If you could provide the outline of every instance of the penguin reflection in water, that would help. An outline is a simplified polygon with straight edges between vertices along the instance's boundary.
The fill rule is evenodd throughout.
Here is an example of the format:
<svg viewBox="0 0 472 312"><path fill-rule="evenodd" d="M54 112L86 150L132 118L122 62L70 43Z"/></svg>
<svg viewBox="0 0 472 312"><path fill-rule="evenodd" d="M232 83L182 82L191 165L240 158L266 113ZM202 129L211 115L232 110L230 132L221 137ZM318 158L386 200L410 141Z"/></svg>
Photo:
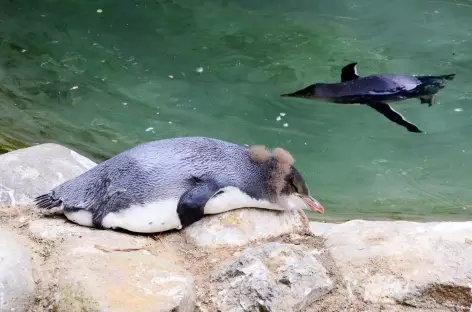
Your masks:
<svg viewBox="0 0 472 312"><path fill-rule="evenodd" d="M414 98L419 99L421 104L427 104L431 107L435 102L436 96L439 91L444 88L446 84L446 80L454 80L455 74L432 76L419 76L395 74L383 74L361 77L357 74L357 62L346 65L342 70L340 83L319 83L313 84L295 92L281 95L283 97L289 97L302 98L323 101L341 104L360 104L367 105L383 115L391 121L406 128L410 132L423 133L418 127L405 119L402 115L394 110L389 104L390 103Z"/></svg>
<svg viewBox="0 0 472 312"><path fill-rule="evenodd" d="M185 137L153 141L141 144L119 154L99 164L75 178L61 184L48 193L34 198L38 208L43 209L62 207L64 215L71 221L84 226L106 229L121 229L139 233L153 233L176 229L181 229L201 219L207 214L215 214L239 208L250 207L282 211L292 209L307 208L318 213L324 213L324 208L320 203L309 195L309 190L300 172L293 166L294 160L287 151L277 148L270 152L262 146L256 146L249 148L216 139L201 137Z"/></svg>

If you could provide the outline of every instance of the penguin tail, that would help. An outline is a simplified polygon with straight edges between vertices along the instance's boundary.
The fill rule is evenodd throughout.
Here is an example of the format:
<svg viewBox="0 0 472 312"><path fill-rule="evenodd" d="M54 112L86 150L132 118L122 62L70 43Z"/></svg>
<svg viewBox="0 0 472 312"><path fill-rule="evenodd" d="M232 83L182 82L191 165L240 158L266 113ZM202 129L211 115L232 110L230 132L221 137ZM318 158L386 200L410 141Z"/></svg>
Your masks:
<svg viewBox="0 0 472 312"><path fill-rule="evenodd" d="M454 73L452 74L440 76L442 79L448 80L452 80L454 79L456 74Z"/></svg>
<svg viewBox="0 0 472 312"><path fill-rule="evenodd" d="M58 207L62 204L62 200L55 198L53 193L51 192L49 193L38 196L33 200L35 205L40 209L48 209L48 210L53 208Z"/></svg>
<svg viewBox="0 0 472 312"><path fill-rule="evenodd" d="M447 75L444 75L432 77L433 78L444 80L453 80L456 75L457 74L451 74Z"/></svg>
<svg viewBox="0 0 472 312"><path fill-rule="evenodd" d="M447 80L451 81L452 80L455 78L456 74L454 73L451 74L435 76L416 76L416 78L420 80L422 83L426 83L428 84L438 80L442 81Z"/></svg>

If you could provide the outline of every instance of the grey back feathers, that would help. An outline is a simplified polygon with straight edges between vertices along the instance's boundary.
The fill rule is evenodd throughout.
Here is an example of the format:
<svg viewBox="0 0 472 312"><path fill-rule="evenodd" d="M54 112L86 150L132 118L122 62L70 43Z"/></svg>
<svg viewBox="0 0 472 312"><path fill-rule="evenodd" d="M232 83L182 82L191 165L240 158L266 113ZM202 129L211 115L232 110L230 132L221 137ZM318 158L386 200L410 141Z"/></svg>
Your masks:
<svg viewBox="0 0 472 312"><path fill-rule="evenodd" d="M421 82L415 77L404 75L387 74L383 75L380 75L364 77L361 79L355 79L346 81L342 83L316 84L316 94L321 97L326 98L335 98L357 96L361 96L391 94L399 92L412 90L418 86Z"/></svg>

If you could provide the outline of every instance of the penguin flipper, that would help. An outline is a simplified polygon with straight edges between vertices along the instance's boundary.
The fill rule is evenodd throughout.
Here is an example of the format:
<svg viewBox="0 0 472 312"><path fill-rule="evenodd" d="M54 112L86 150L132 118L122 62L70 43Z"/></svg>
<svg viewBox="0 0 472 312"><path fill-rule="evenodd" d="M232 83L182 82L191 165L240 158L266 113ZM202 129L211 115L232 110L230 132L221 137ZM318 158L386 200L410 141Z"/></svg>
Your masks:
<svg viewBox="0 0 472 312"><path fill-rule="evenodd" d="M358 79L359 77L358 73L357 72L357 62L355 62L347 65L342 68L341 77L341 82L345 82L351 80Z"/></svg>
<svg viewBox="0 0 472 312"><path fill-rule="evenodd" d="M404 118L401 114L397 112L386 103L380 102L376 102L378 103L372 103L366 104L378 112L382 114L391 121L396 123L406 128L409 132L422 133L423 133L417 126L411 123Z"/></svg>
<svg viewBox="0 0 472 312"><path fill-rule="evenodd" d="M204 214L204 208L207 202L213 197L218 194L219 188L216 183L202 182L193 188L183 193L179 200L177 207L177 212L181 222L182 227L186 227L193 223L198 221L203 218Z"/></svg>

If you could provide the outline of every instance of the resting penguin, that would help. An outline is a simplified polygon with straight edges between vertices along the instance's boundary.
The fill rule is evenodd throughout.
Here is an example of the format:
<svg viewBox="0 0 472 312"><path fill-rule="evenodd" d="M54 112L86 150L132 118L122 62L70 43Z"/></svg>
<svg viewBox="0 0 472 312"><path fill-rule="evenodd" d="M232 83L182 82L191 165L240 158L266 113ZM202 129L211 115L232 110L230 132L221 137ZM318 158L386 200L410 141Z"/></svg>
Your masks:
<svg viewBox="0 0 472 312"><path fill-rule="evenodd" d="M444 75L440 76L417 76L393 74L373 75L372 76L360 77L357 72L357 63L352 63L345 66L342 70L340 83L316 83L295 92L281 95L283 97L289 97L304 98L340 104L363 104L369 106L382 114L391 121L403 126L410 132L422 133L422 131L415 125L406 120L403 116L394 110L388 103L400 101L414 98L418 98L422 104L427 104L430 106L435 103L436 94L445 87L445 80L453 80L455 74Z"/></svg>
<svg viewBox="0 0 472 312"><path fill-rule="evenodd" d="M304 208L320 213L324 212L323 206L309 195L309 190L301 174L293 165L294 161L291 155L279 147L270 152L260 145L249 148L216 139L201 137L184 137L159 140L140 144L113 157L99 164L73 179L67 181L45 194L35 198L36 206L41 209L50 209L54 207L62 207L65 216L71 221L84 226L106 229L121 229L141 233L152 233L175 229L179 230L199 220L206 214L214 214L245 207L250 207L277 210Z"/></svg>

